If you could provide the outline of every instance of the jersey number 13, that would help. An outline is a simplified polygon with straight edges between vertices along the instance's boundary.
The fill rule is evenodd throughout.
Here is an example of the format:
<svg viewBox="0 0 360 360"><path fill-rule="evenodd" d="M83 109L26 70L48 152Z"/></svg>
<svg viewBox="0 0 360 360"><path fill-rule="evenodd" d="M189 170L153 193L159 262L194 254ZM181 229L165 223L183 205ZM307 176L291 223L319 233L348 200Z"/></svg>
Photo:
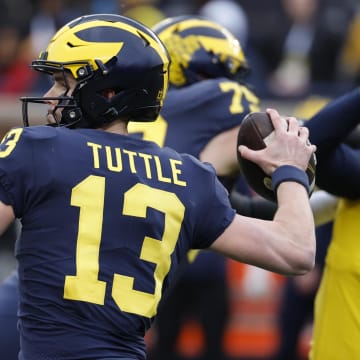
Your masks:
<svg viewBox="0 0 360 360"><path fill-rule="evenodd" d="M147 208L151 207L164 213L165 217L163 235L161 239L154 239L145 235L139 257L139 261L145 260L156 264L154 273L155 289L154 293L149 293L133 289L134 278L119 274L114 274L112 284L112 298L121 310L150 318L154 316L161 297L162 284L170 269L171 261L171 255L175 248L180 231L185 209L178 197L173 193L150 187L139 183L130 188L124 195L123 215L141 218L146 218ZM105 177L91 175L72 189L71 205L80 208L79 226L78 230L76 254L76 275L67 275L65 278L64 299L84 301L104 306L107 283L98 279L99 267L99 254L102 230L105 189ZM96 194L92 189L97 189Z"/></svg>

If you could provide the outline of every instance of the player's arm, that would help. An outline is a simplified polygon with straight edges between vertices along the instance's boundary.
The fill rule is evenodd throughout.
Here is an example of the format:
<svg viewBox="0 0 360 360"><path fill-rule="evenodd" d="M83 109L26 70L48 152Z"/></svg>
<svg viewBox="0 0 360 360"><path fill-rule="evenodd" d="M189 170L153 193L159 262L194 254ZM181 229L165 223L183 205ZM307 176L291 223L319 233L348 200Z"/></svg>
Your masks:
<svg viewBox="0 0 360 360"><path fill-rule="evenodd" d="M328 223L334 219L339 199L335 196L323 190L318 190L313 193L310 199L310 204L314 215L315 225L320 226Z"/></svg>
<svg viewBox="0 0 360 360"><path fill-rule="evenodd" d="M360 150L357 145L353 148L345 144L349 142L349 135L353 133L358 125L360 120L360 87L332 101L304 124L309 130L310 134L309 138L311 142L317 146L317 155L318 161L316 182L319 187L335 195L352 199L356 199L360 198L360 189L359 185L360 177L360 164L359 162Z"/></svg>
<svg viewBox="0 0 360 360"><path fill-rule="evenodd" d="M7 205L1 201L0 202L0 235L4 233L10 225L15 219L15 217L13 209L11 205Z"/></svg>
<svg viewBox="0 0 360 360"><path fill-rule="evenodd" d="M220 112L219 121L224 120L226 124L234 125L227 130L220 133L209 141L200 154L200 160L204 162L210 162L216 170L218 176L227 176L239 172L239 165L237 159L237 154L234 150L236 147L238 134L241 122L246 115L254 111L259 111L259 99L248 87L233 81L220 81L218 85L220 92L215 103L209 104L206 111L213 112ZM203 116L207 116L203 109Z"/></svg>
<svg viewBox="0 0 360 360"><path fill-rule="evenodd" d="M213 244L211 248L235 259L242 262L262 267L268 270L290 275L303 274L313 268L315 255L315 244L314 221L306 190L302 185L294 182L284 182L278 189L277 193L279 206L273 221L268 221L236 215L233 222Z"/></svg>
<svg viewBox="0 0 360 360"><path fill-rule="evenodd" d="M231 129L223 132L219 134L209 141L202 151L200 155L200 160L204 162L210 162L214 167L218 176L227 176L239 172L240 169L238 164L236 151L233 150L236 148L237 138L240 126L239 125Z"/></svg>
<svg viewBox="0 0 360 360"><path fill-rule="evenodd" d="M359 123L360 103L360 89L359 87L330 102L312 117L304 123L304 126L308 127L310 133L309 138L310 141L317 146L317 153L320 157L323 153L327 153L332 149L336 147L340 143L348 141L348 137L355 129Z"/></svg>
<svg viewBox="0 0 360 360"><path fill-rule="evenodd" d="M280 182L276 189L277 193L278 208L272 221L268 221L236 215L229 227L216 239L211 248L237 260L264 268L268 270L286 274L303 274L312 269L314 265L316 248L315 233L315 226L306 184L297 182L297 176L307 180L305 170L311 155L315 151L315 146L305 144L309 134L306 129L300 129L296 118L289 118L289 130L277 111L269 111L275 130L275 136L269 145L264 149L257 151L253 151L247 148L240 148L243 157L255 162L268 174L273 176L273 183L275 174L274 168L278 175L282 165L291 165L294 172L294 179Z"/></svg>
<svg viewBox="0 0 360 360"><path fill-rule="evenodd" d="M4 136L0 143L0 234L3 234L5 231L15 219L15 215L20 218L22 214L20 213L16 213L16 204L24 203L25 199L21 196L24 192L18 190L22 188L23 184L32 184L32 178L33 170L28 154L31 153L31 145L28 137L24 135L25 131L24 128L16 127L9 130ZM25 182L24 179L30 180Z"/></svg>

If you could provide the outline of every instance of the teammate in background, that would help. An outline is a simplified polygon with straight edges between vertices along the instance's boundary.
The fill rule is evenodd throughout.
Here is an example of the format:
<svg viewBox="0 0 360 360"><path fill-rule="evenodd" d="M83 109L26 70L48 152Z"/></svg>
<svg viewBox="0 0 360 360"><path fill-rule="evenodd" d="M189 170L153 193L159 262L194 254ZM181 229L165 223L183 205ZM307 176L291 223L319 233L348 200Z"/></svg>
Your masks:
<svg viewBox="0 0 360 360"><path fill-rule="evenodd" d="M360 358L360 345L358 339L359 333L360 315L358 303L360 285L359 278L359 270L360 248L358 242L360 235L359 217L360 213L360 149L351 147L343 143L347 136L354 131L360 122L360 89L356 88L352 91L333 101L309 120L305 125L310 130L312 142L318 145L318 152L317 183L323 189L341 198L334 221L332 236L325 261L325 268L315 302L314 326L312 346L310 353L310 360L355 359Z"/></svg>
<svg viewBox="0 0 360 360"><path fill-rule="evenodd" d="M332 226L335 213L329 222L318 224L316 229L317 247L315 266L313 270L304 276L298 277L289 277L286 282L284 296L281 303L279 316L280 334L280 342L277 354L271 360L285 360L289 359L293 360L297 359L298 342L302 331L307 322L313 321L314 301L321 279L326 257L327 249L332 237ZM309 119L321 110L331 99L321 96L311 96L305 101L298 104L295 109L295 115L303 119ZM336 206L339 200L332 195L321 190L314 193L310 201L315 215L315 223L318 223L318 209L314 207L314 204L324 202L326 198L333 196ZM349 133L342 142L354 149L359 149L360 145L359 126ZM329 119L324 117L324 123L328 121L343 121L342 119L330 117ZM310 137L316 140L317 136L313 128ZM317 143L318 148L322 148L324 143ZM326 112L324 116L329 116ZM317 171L321 177L320 171ZM316 129L319 131L320 127Z"/></svg>
<svg viewBox="0 0 360 360"><path fill-rule="evenodd" d="M196 16L181 16L165 19L153 28L167 48L171 57L170 76L170 87L160 115L154 124L134 122L129 124L129 133L141 134L144 139L156 141L160 146L168 146L181 153L188 153L203 161L211 163L214 167L219 179L230 192L239 175L236 147L238 130L243 119L250 111L259 111L259 101L255 94L244 84L244 78L249 69L243 50L239 42L228 30L216 23ZM203 358L207 360L220 360L224 358L222 344L230 310L225 257L217 253L204 251L199 253L189 252L190 265L185 263L180 276L170 294L161 305L157 320L154 348L150 353L150 358L158 360L165 359L170 360L176 358L176 345L183 324L190 318L198 321L203 331L205 342Z"/></svg>
<svg viewBox="0 0 360 360"><path fill-rule="evenodd" d="M129 121L154 121L158 116L167 92L169 59L167 51L154 33L140 23L119 15L97 14L74 19L55 34L48 46L32 64L33 69L52 75L54 84L42 98L22 98L24 128L14 128L6 134L0 146L0 232L4 231L17 217L21 219L22 227L16 250L19 279L19 324L21 347L19 358L23 360L44 359L146 359L144 335L155 317L160 300L172 283L179 265L190 249L209 249L243 262L284 274L304 274L313 267L315 252L314 224L308 197L308 181L304 170L316 146L308 144L308 132L292 117L287 118L290 128L274 109L268 110L275 129L275 135L268 147L260 151L252 151L244 146L239 149L244 157L259 164L274 180L279 206L273 221L264 221L236 215L229 202L227 191L217 179L213 167L185 154L181 155L170 148L161 148L155 143L128 137L127 126ZM29 127L28 105L33 102L46 104L48 126Z"/></svg>

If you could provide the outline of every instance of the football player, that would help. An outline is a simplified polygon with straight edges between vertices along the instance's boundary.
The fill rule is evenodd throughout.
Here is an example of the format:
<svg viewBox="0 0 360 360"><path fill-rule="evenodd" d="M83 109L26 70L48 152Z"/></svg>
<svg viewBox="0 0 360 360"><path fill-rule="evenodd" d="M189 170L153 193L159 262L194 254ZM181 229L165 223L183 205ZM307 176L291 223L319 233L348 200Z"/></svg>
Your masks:
<svg viewBox="0 0 360 360"><path fill-rule="evenodd" d="M159 115L168 87L169 55L157 36L141 23L119 15L95 14L74 19L55 34L46 48L32 64L33 69L52 76L53 85L43 97L22 97L24 128L12 128L4 137L0 147L0 232L4 231L17 217L21 219L21 233L16 246L19 282L19 326L21 347L19 360L58 359L110 359L125 360L146 358L144 336L155 317L162 296L170 288L180 264L190 249L210 249L241 261L284 274L304 274L313 267L315 252L314 224L308 197L309 184L304 170L316 147L307 143L308 133L293 117L288 118L290 125L286 132L283 118L273 109L268 110L275 129L275 136L265 150L253 151L245 147L239 149L244 157L256 162L272 177L279 204L278 210L272 222L237 216L229 203L227 190L218 180L213 166L201 162L191 155L181 154L167 147L163 149L154 143L128 136L128 121L154 121ZM47 125L29 126L29 106L33 103L47 105Z"/></svg>
<svg viewBox="0 0 360 360"><path fill-rule="evenodd" d="M360 150L358 146L349 140L349 134L356 134L356 129L360 122L359 112L360 96L359 88L357 88L332 101L305 123L311 134L310 140L318 146L317 184L323 189L341 198L340 199L333 225L332 238L326 255L324 271L315 300L314 327L309 358L313 360L334 359L356 359L360 357L360 345L358 339L359 334L360 314L358 303L358 298L360 286L359 277L359 270L360 248L358 242L360 235L359 219L360 213Z"/></svg>

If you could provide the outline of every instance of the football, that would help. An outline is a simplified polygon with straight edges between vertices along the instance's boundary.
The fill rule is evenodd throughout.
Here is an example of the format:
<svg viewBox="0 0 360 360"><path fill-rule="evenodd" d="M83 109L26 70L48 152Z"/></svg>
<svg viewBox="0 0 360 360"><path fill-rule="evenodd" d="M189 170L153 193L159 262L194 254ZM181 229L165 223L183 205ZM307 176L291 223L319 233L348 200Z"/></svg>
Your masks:
<svg viewBox="0 0 360 360"><path fill-rule="evenodd" d="M244 145L253 150L260 150L266 147L266 140L274 130L272 122L269 116L266 112L254 112L248 114L242 121L238 135L237 145ZM257 164L241 157L241 156L238 150L238 159L242 173L250 187L258 194L265 198L274 202L277 202L276 195L272 188L272 184L271 177L266 174ZM310 159L306 172L309 178L310 190L310 196L314 188L315 184L316 157L314 153Z"/></svg>

